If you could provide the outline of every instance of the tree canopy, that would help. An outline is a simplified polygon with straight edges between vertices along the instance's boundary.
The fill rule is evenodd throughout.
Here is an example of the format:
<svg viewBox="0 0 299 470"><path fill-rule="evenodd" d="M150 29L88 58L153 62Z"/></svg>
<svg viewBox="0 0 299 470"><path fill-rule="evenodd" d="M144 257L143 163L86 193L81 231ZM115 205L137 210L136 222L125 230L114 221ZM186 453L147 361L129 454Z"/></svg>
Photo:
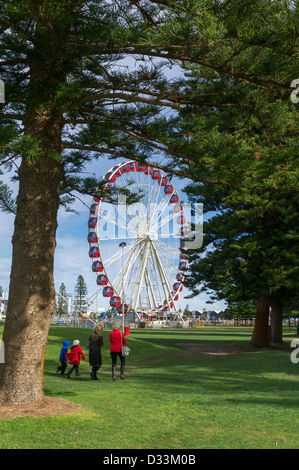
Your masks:
<svg viewBox="0 0 299 470"><path fill-rule="evenodd" d="M221 179L234 176L233 182L244 169L244 164L232 173L235 162L227 167L228 153L201 154L202 142L200 133L193 139L192 127L181 123L178 113L219 108L226 110L238 106L246 120L246 111L254 111L257 121L263 119L263 112L279 114L278 100L289 101L292 80L298 76L298 12L295 2L261 0L249 2L244 0L226 1L199 0L174 2L170 1L120 2L86 1L24 1L21 8L18 1L3 1L1 25L2 35L0 74L6 86L7 103L0 117L8 119L2 129L2 167L9 165L21 155L31 162L36 162L42 152L38 138L23 132L21 123L25 124L31 112L38 110L45 118L46 112L60 115L59 128L61 135L61 151L48 153L61 162L63 171L60 193L69 192L73 189L84 192L96 184L88 178L83 181L77 175L87 162L100 156L132 158L143 160L163 156L165 165L176 174L194 178L193 165L200 163L204 174L195 176L201 181L212 180L207 173L211 166L220 172ZM186 81L183 75L183 69L192 69L193 79ZM171 68L181 66L181 73L169 79ZM229 78L230 86L223 91L223 78ZM270 96L275 97L276 105L267 104ZM215 150L224 142L217 138ZM269 109L261 111L262 104L266 102ZM242 84L236 96L235 84ZM217 128L214 121L214 139Z"/></svg>

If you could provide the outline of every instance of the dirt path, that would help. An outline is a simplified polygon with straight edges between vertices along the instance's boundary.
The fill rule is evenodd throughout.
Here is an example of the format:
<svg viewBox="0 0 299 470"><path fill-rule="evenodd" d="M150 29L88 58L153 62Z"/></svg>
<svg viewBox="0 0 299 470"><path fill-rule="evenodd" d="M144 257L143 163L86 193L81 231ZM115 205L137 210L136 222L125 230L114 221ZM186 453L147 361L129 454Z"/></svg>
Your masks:
<svg viewBox="0 0 299 470"><path fill-rule="evenodd" d="M213 345L209 343L177 343L177 347L178 346L186 350L186 353L192 353L192 358L197 356L203 358L219 357L231 355L246 354L252 353L256 353L257 351L249 347L245 349L245 348L238 347L234 345L220 346ZM184 354L184 351L181 352Z"/></svg>

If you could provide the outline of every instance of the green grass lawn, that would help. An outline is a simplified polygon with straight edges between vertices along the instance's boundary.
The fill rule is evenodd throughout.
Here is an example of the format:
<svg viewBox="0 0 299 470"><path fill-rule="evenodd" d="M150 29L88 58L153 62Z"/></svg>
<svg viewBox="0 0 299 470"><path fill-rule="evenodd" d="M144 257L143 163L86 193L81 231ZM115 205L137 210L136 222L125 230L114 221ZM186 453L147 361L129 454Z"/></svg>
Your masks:
<svg viewBox="0 0 299 470"><path fill-rule="evenodd" d="M81 377L68 379L55 373L63 339L79 339L83 347L92 329L58 326L51 326L47 345L44 378L45 395L64 399L69 401L83 407L84 413L57 416L15 418L0 421L0 449L64 449L68 448L91 449L249 449L298 448L299 440L298 432L299 364L293 364L290 359L290 351L283 347L273 350L255 350L247 347L253 330L249 327L202 327L195 329L165 330L132 330L127 342L132 354L127 358L126 381L119 381L119 365L117 381L112 382L109 350L108 331L104 331L103 365L99 373L99 381L90 381L88 361L81 362L80 371ZM296 331L285 329L284 340L286 345L296 337ZM240 353L223 355L218 353L232 345L239 349ZM203 348L211 355L189 350Z"/></svg>

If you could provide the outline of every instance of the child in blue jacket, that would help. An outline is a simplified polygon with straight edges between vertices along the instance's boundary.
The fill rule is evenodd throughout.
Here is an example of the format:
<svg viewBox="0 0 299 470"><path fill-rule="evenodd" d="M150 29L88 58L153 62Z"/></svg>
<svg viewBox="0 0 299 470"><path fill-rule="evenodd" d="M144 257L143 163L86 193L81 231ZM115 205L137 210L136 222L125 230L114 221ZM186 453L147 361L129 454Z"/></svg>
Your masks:
<svg viewBox="0 0 299 470"><path fill-rule="evenodd" d="M65 356L68 350L68 349L70 342L71 341L66 340L64 341L63 342L63 346L61 349L59 359L61 366L57 367L56 370L57 374L60 370L61 372L61 376L62 374L63 376L67 366L66 358Z"/></svg>

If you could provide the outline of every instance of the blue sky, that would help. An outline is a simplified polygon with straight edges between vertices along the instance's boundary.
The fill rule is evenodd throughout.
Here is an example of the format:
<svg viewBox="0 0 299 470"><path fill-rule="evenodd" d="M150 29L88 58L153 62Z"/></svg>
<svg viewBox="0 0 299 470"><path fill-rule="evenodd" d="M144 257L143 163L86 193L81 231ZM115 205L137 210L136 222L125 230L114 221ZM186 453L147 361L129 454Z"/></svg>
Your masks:
<svg viewBox="0 0 299 470"><path fill-rule="evenodd" d="M92 201L91 197L84 197L80 196L85 205L78 200L73 204L73 208L80 213L78 215L70 212L66 212L62 207L59 211L57 235L57 245L54 266L54 279L56 290L58 290L62 282L66 285L67 292L72 294L79 274L84 277L88 290L88 298L100 291L96 283L96 274L91 271L91 261L88 255L89 245L87 241L88 229L89 207ZM11 241L14 225L14 216L10 214L0 212L0 284L4 289L8 289L11 263L12 248ZM188 304L190 309L195 309L220 310L226 307L223 302L219 302L212 304L205 304L208 299L204 294L192 299L184 299L184 295L187 295L187 288L180 295L177 304L177 308L184 309ZM86 168L86 172L95 173L98 178L102 177L106 172L116 164L125 160L110 160L102 158ZM183 202L187 202L185 196L182 192L182 188L187 184L188 180L181 180L177 178L173 178L173 182L180 195ZM101 307L108 308L108 299L103 298L100 292L97 298L96 307ZM13 190L15 195L17 195L17 185L10 182L8 175L3 175L2 180L10 185Z"/></svg>

